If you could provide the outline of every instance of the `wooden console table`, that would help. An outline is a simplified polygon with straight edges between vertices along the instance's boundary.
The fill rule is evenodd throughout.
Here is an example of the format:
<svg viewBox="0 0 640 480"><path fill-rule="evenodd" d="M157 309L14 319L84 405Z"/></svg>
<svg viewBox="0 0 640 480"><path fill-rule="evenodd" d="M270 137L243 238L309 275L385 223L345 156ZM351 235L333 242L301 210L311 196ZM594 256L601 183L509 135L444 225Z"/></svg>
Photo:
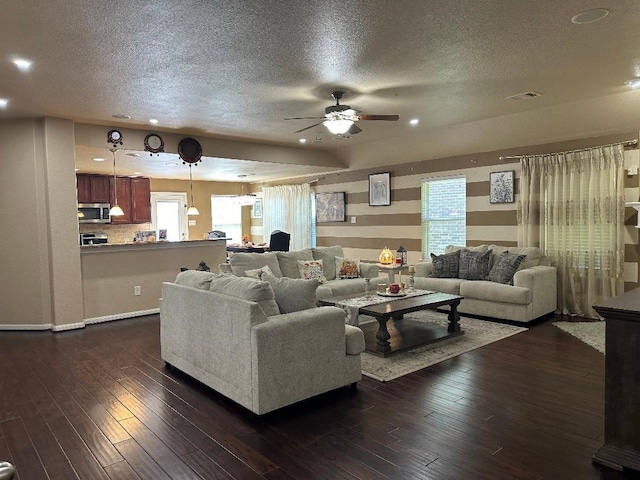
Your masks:
<svg viewBox="0 0 640 480"><path fill-rule="evenodd" d="M640 399L638 395L640 391L640 363L637 357L640 347L640 289L635 289L593 307L606 321L605 393L605 421L604 444L593 456L593 461L618 470L629 469L640 470Z"/></svg>

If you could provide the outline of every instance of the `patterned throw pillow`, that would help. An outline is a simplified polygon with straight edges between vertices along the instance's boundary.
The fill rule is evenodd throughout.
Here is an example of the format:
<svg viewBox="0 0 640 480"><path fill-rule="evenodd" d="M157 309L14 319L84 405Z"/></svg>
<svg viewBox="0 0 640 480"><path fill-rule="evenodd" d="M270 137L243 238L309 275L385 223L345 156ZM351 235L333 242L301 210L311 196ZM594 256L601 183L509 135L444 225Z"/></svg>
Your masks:
<svg viewBox="0 0 640 480"><path fill-rule="evenodd" d="M437 256L432 253L430 254L432 261L433 268L429 276L436 278L457 278L459 273L459 260L460 250L449 253L447 253Z"/></svg>
<svg viewBox="0 0 640 480"><path fill-rule="evenodd" d="M503 251L498 257L487 277L487 280L498 283L509 284L512 280L521 263L526 257L526 255L519 255L515 253L510 253L507 251Z"/></svg>
<svg viewBox="0 0 640 480"><path fill-rule="evenodd" d="M343 258L345 257L336 256L335 258L336 278L343 279L356 278L360 278L359 269L360 260L354 260Z"/></svg>
<svg viewBox="0 0 640 480"><path fill-rule="evenodd" d="M459 268L458 277L462 279L473 280L485 280L490 271L491 249L484 252L476 252L464 249L460 251Z"/></svg>
<svg viewBox="0 0 640 480"><path fill-rule="evenodd" d="M262 278L264 274L274 275L269 266L267 265L264 266L256 269L248 270L244 272L246 277L249 277L254 278L259 280L263 280L263 278Z"/></svg>
<svg viewBox="0 0 640 480"><path fill-rule="evenodd" d="M297 260L300 278L308 280L311 279L317 279L321 284L327 282L323 270L323 260Z"/></svg>

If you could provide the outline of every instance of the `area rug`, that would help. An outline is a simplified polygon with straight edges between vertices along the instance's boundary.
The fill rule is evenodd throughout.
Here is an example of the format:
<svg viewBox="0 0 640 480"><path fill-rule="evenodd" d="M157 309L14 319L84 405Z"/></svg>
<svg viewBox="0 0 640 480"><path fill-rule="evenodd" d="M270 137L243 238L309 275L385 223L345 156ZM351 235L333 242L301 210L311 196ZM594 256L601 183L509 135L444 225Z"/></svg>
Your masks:
<svg viewBox="0 0 640 480"><path fill-rule="evenodd" d="M434 344L399 353L386 358L366 353L361 354L362 374L383 382L389 381L435 364L483 346L527 330L527 328L462 317L460 323L464 335L444 340ZM448 325L447 314L429 310L424 310L404 316L416 320L432 322L444 326ZM369 321L375 321L372 317L360 316L360 325Z"/></svg>
<svg viewBox="0 0 640 480"><path fill-rule="evenodd" d="M554 322L553 325L568 333L604 354L605 354L605 328L606 322L602 321L584 322L562 322Z"/></svg>

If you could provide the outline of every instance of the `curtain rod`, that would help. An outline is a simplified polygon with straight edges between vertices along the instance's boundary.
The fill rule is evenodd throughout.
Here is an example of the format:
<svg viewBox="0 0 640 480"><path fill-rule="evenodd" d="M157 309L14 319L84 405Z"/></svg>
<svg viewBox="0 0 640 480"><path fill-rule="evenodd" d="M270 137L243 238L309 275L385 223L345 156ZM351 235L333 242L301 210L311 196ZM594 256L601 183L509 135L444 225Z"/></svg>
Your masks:
<svg viewBox="0 0 640 480"><path fill-rule="evenodd" d="M612 144L604 145L596 147L592 147L562 152L556 152L559 153L570 153L584 151L592 149L590 148L595 148L606 147L622 143L624 147L633 147L638 145L638 139L634 139L622 142L617 142ZM500 156L498 160L515 159L520 159L526 157L536 157L543 156L551 154L537 154L533 155L527 155L505 156Z"/></svg>

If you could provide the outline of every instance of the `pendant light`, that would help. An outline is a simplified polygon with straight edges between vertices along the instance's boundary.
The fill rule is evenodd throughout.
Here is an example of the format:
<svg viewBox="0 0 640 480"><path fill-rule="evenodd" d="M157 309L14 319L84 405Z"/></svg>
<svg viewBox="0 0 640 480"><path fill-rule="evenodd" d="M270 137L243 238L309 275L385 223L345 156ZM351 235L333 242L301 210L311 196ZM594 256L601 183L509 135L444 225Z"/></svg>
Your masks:
<svg viewBox="0 0 640 480"><path fill-rule="evenodd" d="M193 193L192 172L191 170L192 164L189 164L190 186L190 192L191 200L189 208L188 206L187 215L190 216L194 216L199 215L199 210L195 207L193 197Z"/></svg>
<svg viewBox="0 0 640 480"><path fill-rule="evenodd" d="M110 149L113 155L114 182L114 204L111 208L109 212L109 216L124 216L124 213L122 209L118 204L117 193L117 188L116 165L116 153L117 149L115 147Z"/></svg>

